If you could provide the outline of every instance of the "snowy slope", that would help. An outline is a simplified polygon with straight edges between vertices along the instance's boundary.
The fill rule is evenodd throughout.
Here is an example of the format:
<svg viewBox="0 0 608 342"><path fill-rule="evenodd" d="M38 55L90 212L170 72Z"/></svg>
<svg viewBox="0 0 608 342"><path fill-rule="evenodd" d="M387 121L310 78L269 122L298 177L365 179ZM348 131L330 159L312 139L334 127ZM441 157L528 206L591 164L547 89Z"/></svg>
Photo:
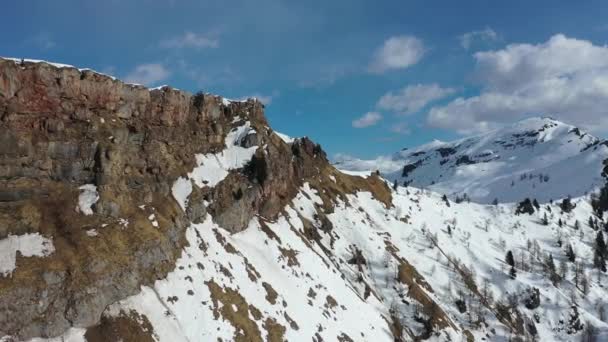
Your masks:
<svg viewBox="0 0 608 342"><path fill-rule="evenodd" d="M515 202L527 197L536 198L542 202L569 196L581 196L595 189L602 184L601 173L604 160L608 158L608 143L586 133L575 127L547 118L531 118L498 130L452 142L437 141L415 148L401 151L389 157L380 157L376 160L367 161L350 158L338 158L335 165L341 169L362 171L361 170L379 169L388 179L447 194L453 198L467 194L471 200L481 203L490 203L496 199L500 202Z"/></svg>
<svg viewBox="0 0 608 342"><path fill-rule="evenodd" d="M577 341L592 331L599 342L608 338L608 325L605 321L606 275L592 267L593 247L597 232L583 222L593 213L586 197L573 200L576 206L571 213L563 213L557 204L546 205L532 215L514 215L515 206L444 202L439 194L413 188L400 187L393 193L392 208L387 208L367 191L348 195L346 201L338 200L332 213L327 215L332 227L315 240L307 236L305 225L309 222L320 228L321 201L316 190L306 183L281 217L272 223L256 217L244 232L231 235L213 223L209 216L203 223L192 225L186 232L190 247L184 249L174 271L151 287L143 287L141 293L113 305L106 312L107 316L140 315L147 318L153 328L153 338L158 341L248 340L329 341L393 341L388 324L395 318L403 324L403 340L460 341L472 336L476 340L509 341L516 336L532 338L542 341ZM564 248L572 245L589 288L575 285L575 264L567 261ZM550 254L556 265L564 264L563 278L555 285L549 280L544 264ZM515 254L517 277L512 279L504 259L508 249ZM537 307L527 308L528 299L535 288L540 292ZM83 341L84 330L73 329L67 333L72 341ZM357 265L350 261L360 251L363 262ZM418 273L413 283L403 282L411 272ZM460 298L467 310L461 313L456 303ZM406 263L415 266L413 271L403 272ZM512 319L498 316L502 307ZM425 324L432 313L431 329ZM546 214L548 225L540 224ZM573 228L578 219L579 229Z"/></svg>

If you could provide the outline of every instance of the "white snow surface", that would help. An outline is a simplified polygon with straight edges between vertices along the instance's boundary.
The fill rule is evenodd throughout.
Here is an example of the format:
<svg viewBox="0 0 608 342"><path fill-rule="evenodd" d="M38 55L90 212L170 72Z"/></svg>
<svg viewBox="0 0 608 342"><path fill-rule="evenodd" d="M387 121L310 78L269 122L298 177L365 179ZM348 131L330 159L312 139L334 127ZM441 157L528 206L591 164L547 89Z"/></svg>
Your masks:
<svg viewBox="0 0 608 342"><path fill-rule="evenodd" d="M496 199L500 202L516 202L528 197L537 199L542 202L571 196L578 197L594 190L604 182L601 177L602 163L608 156L608 143L597 138L573 126L548 118L530 118L491 132L451 142L435 141L417 148L405 149L391 156L381 156L373 160L364 160L338 155L334 163L338 169L357 171L378 170L388 179L446 194L452 198L466 194L472 200L479 203L491 203ZM404 173L406 164L411 169Z"/></svg>
<svg viewBox="0 0 608 342"><path fill-rule="evenodd" d="M241 168L249 161L255 153L257 146L246 148L240 146L241 141L253 130L250 125L249 120L241 126L232 129L227 135L225 139L226 148L219 153L211 154L196 154L197 165L188 176L197 186L202 187L206 186L211 187L215 186L227 176L230 170Z"/></svg>
<svg viewBox="0 0 608 342"><path fill-rule="evenodd" d="M185 211L187 206L188 198L192 191L192 182L200 188L205 187L214 187L228 175L230 170L238 169L244 166L250 161L259 146L253 146L246 148L241 146L241 143L246 136L255 132L248 120L240 126L233 128L227 135L225 139L225 149L218 153L198 154L195 156L197 165L187 176L187 178L181 177L176 180L172 187L172 194L183 210Z"/></svg>
<svg viewBox="0 0 608 342"><path fill-rule="evenodd" d="M295 139L285 134L281 133L277 131L274 131L274 133L282 139L285 143L290 144L294 142L295 140Z"/></svg>
<svg viewBox="0 0 608 342"><path fill-rule="evenodd" d="M172 194L182 209L182 210L186 211L187 206L188 202L188 198L192 191L192 184L189 178L179 177L174 183L172 187Z"/></svg>
<svg viewBox="0 0 608 342"><path fill-rule="evenodd" d="M608 326L602 313L608 293L604 285L607 278L591 267L596 233L584 220L593 214L588 197L572 199L576 206L571 213L562 213L557 203L544 205L532 215L514 215L515 206L511 204L487 205L472 203L444 203L440 194L411 187L400 187L392 193L392 205L388 208L366 191L348 195L344 200L338 199L332 213L327 216L332 225L331 230L323 231L317 213L321 200L316 189L305 183L298 194L274 222L254 217L246 230L232 235L215 224L209 215L203 223L191 225L186 232L187 245L173 270L167 277L141 289L140 293L112 305L109 309L111 316L133 311L146 316L154 328L156 341L183 341L232 340L240 333L224 315L224 311L252 319L264 341L268 335L263 323L271 318L286 328L284 338L289 341L310 340L313 335L329 342L344 334L356 341L393 341L387 326L391 308L396 311L406 327L406 342L424 331L418 311L419 304L406 285L395 280L400 258L412 264L430 289L421 288L422 293L436 303L438 310L444 312L447 326L431 335L429 341L465 341L463 330L469 330L477 340L510 341L514 334L496 317L496 303L508 303L510 296L517 295L516 304L525 322L535 322L539 341L579 341L583 331L567 332L567 325L573 304L577 304L581 323L594 326L600 341L608 339ZM479 299L466 289L463 278L453 267L454 262L473 270L472 277L480 290L485 283L492 298L490 308L481 305ZM589 282L589 291L585 294L575 286L573 264L566 261L564 248L571 244ZM544 259L551 254L557 266L564 262L568 267L560 284L554 286L543 272ZM537 287L540 292L540 307L528 310L523 304L525 291ZM506 250L513 251L516 260L517 278L510 278L505 260ZM321 238L315 241L305 238L305 220L316 226ZM225 302L212 296L212 288L239 298L244 302ZM366 261L361 270L349 262L357 248ZM461 314L454 303L460 296L466 300L469 312ZM488 326L472 323L469 313L475 311L482 316ZM254 319L252 307L261 312L261 318ZM267 287L276 291L276 298L271 300ZM542 225L541 220L547 214L548 225ZM366 283L372 294L365 298ZM573 228L577 219L580 223L578 231Z"/></svg>
<svg viewBox="0 0 608 342"><path fill-rule="evenodd" d="M16 268L16 254L18 253L24 257L44 257L49 255L54 252L54 248L52 240L44 237L38 233L28 233L21 235L12 235L0 240L0 276L5 277L10 275Z"/></svg>
<svg viewBox="0 0 608 342"><path fill-rule="evenodd" d="M85 215L92 215L93 211L92 207L99 199L99 195L96 186L92 184L86 184L79 187L80 193L78 199L78 205L76 209L78 213L79 212Z"/></svg>
<svg viewBox="0 0 608 342"><path fill-rule="evenodd" d="M571 213L561 213L558 205L545 205L533 215L514 215L514 206L509 204L494 206L463 202L446 205L439 194L414 188L399 187L393 194L393 207L387 208L366 191L347 196L347 202L339 200L333 212L327 216L333 227L329 232L320 232L321 238L317 243L304 238L304 219L318 226L315 216L320 199L316 190L306 183L299 194L275 222L254 218L245 231L231 235L215 224L209 216L203 223L190 225L186 233L189 246L184 249L174 271L151 287L143 287L141 293L111 306L110 313L115 315L133 310L146 316L153 325L156 341L233 340L238 331L222 313L222 307L228 306L231 312L247 316L258 325L262 339L267 338L263 323L268 317L286 327L284 338L289 341L309 340L315 334L328 341L345 334L356 341L393 341L386 327L390 307L396 308L412 335L421 333L424 327L416 321L418 301L410 296L408 287L394 279L399 261L388 252L388 246L394 246L398 256L412 264L432 289L425 292L445 314L451 325L430 337L429 341L464 340L463 329L471 331L476 340L507 341L514 335L496 318L495 311L482 307L480 311L489 327L472 324L468 315L459 312L453 302L463 293L470 311L481 304L465 290L462 278L450 264L454 261L473 270L473 277L480 289L486 280L494 302L506 303L510 294L519 294L519 309L525 320L539 319L535 324L540 341L571 341L580 339L582 332L566 333L566 326L573 302L577 303L581 322L594 325L600 339L608 338L608 325L599 318L608 294L603 285L605 274L598 283L596 274L590 266L595 232L582 221L593 212L586 197L574 199L576 207ZM559 286L554 286L542 272L542 257L551 254L557 265L565 259L564 248L556 245L560 235L564 246L571 244L585 267L590 286L586 295L575 287L572 263ZM256 321L247 307L213 300L210 289L216 285L222 291L232 291L261 312L262 318ZM507 250L514 251L516 260L523 258L531 266L525 270L518 266L516 279L510 279L504 259ZM539 308L530 310L521 305L526 289L539 288L541 300ZM355 248L360 250L366 261L362 271L347 262L352 256ZM277 292L274 302L270 301L265 286ZM365 300L365 284L369 285L373 294ZM540 220L547 213L550 225L541 225ZM574 220L581 220L580 231L573 230ZM556 225L559 217L565 223L563 227ZM332 298L338 305L331 306Z"/></svg>
<svg viewBox="0 0 608 342"><path fill-rule="evenodd" d="M35 338L30 340L30 342L87 342L84 336L87 330L83 328L70 328L64 335L54 338L47 339L41 338ZM0 342L5 342L5 341L0 337ZM7 340L6 342L12 342L12 340Z"/></svg>

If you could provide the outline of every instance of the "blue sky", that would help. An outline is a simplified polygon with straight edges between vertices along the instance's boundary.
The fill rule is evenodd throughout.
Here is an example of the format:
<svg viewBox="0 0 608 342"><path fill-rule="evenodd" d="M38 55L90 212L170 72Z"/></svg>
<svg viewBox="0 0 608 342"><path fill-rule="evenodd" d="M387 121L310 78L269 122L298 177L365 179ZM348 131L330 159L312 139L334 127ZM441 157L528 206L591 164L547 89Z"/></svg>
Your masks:
<svg viewBox="0 0 608 342"><path fill-rule="evenodd" d="M447 140L493 128L531 115L548 115L582 126L601 136L608 131L608 60L608 18L608 2L604 1L373 1L280 1L276 0L204 1L174 0L108 1L43 1L26 0L6 2L0 15L0 55L50 60L90 68L132 81L154 86L164 84L191 91L201 90L234 98L256 96L267 102L267 115L273 128L293 136L307 135L321 143L330 155L341 153L367 158L438 139Z"/></svg>

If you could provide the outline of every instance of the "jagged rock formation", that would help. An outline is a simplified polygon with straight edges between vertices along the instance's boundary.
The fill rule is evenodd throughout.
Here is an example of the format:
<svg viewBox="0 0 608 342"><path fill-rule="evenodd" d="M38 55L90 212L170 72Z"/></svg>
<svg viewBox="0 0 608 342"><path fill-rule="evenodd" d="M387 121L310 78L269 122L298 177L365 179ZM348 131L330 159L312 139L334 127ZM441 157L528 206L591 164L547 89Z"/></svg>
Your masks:
<svg viewBox="0 0 608 342"><path fill-rule="evenodd" d="M140 286L164 277L173 267L185 242L184 231L189 222L197 222L209 212L222 227L232 232L242 231L255 215L272 218L294 197L303 179L318 172L317 165L325 164L325 154L305 138L290 147L269 129L263 113L263 106L259 101L230 102L216 96L201 94L194 95L167 87L150 90L142 86L126 84L96 72L48 64L0 59L0 239L13 235L36 233L52 238L55 252L46 258L17 258L18 268L8 277L0 277L0 332L25 337L58 335L71 326L88 326L97 322L106 306L139 291ZM172 184L195 167L195 155L224 150L224 140L229 131L246 121L250 123L252 133L238 143L246 147L257 146L255 155L265 174L263 180L238 172L232 173L215 187L195 186L185 214L171 195ZM79 186L93 185L98 197L93 206L91 216L78 211ZM89 234L99 234L102 238L91 240Z"/></svg>

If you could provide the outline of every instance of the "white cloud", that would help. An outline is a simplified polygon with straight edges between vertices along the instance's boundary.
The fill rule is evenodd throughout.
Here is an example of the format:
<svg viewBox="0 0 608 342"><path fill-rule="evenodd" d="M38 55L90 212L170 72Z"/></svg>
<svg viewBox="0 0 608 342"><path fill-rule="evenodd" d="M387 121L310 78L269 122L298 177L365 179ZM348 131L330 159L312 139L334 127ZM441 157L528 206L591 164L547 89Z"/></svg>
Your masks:
<svg viewBox="0 0 608 342"><path fill-rule="evenodd" d="M139 65L125 77L126 82L130 83L141 84L149 86L166 79L170 76L170 72L161 64L155 63L151 63L149 64L143 64Z"/></svg>
<svg viewBox="0 0 608 342"><path fill-rule="evenodd" d="M530 116L542 115L551 117L580 126L589 130L599 132L608 132L608 47L595 45L588 41L570 38L558 33L543 44L512 44L501 50L475 53L476 74L482 85L481 94L467 98L458 98L446 105L433 108L429 111L428 122L433 126L448 129L454 129L462 133L479 132Z"/></svg>
<svg viewBox="0 0 608 342"><path fill-rule="evenodd" d="M26 45L30 45L42 50L48 50L53 48L57 45L52 36L49 32L42 31L35 35L30 37L24 42Z"/></svg>
<svg viewBox="0 0 608 342"><path fill-rule="evenodd" d="M307 74L303 80L299 81L299 86L305 88L312 88L319 89L333 85L340 79L354 72L356 68L349 64L331 64L333 65L319 66L315 66L315 71L309 72L304 72Z"/></svg>
<svg viewBox="0 0 608 342"><path fill-rule="evenodd" d="M374 125L382 119L382 115L380 113L376 112L367 112L361 117L357 119L352 122L352 126L356 128L362 128L369 127Z"/></svg>
<svg viewBox="0 0 608 342"><path fill-rule="evenodd" d="M418 84L405 87L395 92L389 92L381 97L377 103L377 107L384 110L392 111L403 114L412 114L424 108L427 104L453 94L455 90L451 88L443 88L436 84L430 84L426 85L422 84Z"/></svg>
<svg viewBox="0 0 608 342"><path fill-rule="evenodd" d="M198 49L207 48L217 48L219 45L219 39L211 38L207 36L187 31L182 35L174 37L164 40L160 42L160 47L165 48L175 48L179 49L186 48L194 48Z"/></svg>
<svg viewBox="0 0 608 342"><path fill-rule="evenodd" d="M382 47L379 48L374 54L369 70L374 73L383 73L391 69L402 69L413 65L419 62L425 53L426 50L422 41L414 36L404 36L406 35L392 37L385 41Z"/></svg>
<svg viewBox="0 0 608 342"><path fill-rule="evenodd" d="M406 123L397 123L390 128L391 132L404 135L407 135L411 133L411 129L409 127Z"/></svg>
<svg viewBox="0 0 608 342"><path fill-rule="evenodd" d="M250 98L254 98L258 100L260 102L265 105L270 105L275 98L279 97L280 93L278 90L274 90L271 94L268 95L264 95L259 93L255 93L251 95L241 97L237 100L241 101L245 101Z"/></svg>
<svg viewBox="0 0 608 342"><path fill-rule="evenodd" d="M463 48L468 50L474 42L478 40L485 42L495 41L499 38L497 34L492 28L486 27L485 29L477 31L472 31L464 34L458 37L460 43Z"/></svg>

